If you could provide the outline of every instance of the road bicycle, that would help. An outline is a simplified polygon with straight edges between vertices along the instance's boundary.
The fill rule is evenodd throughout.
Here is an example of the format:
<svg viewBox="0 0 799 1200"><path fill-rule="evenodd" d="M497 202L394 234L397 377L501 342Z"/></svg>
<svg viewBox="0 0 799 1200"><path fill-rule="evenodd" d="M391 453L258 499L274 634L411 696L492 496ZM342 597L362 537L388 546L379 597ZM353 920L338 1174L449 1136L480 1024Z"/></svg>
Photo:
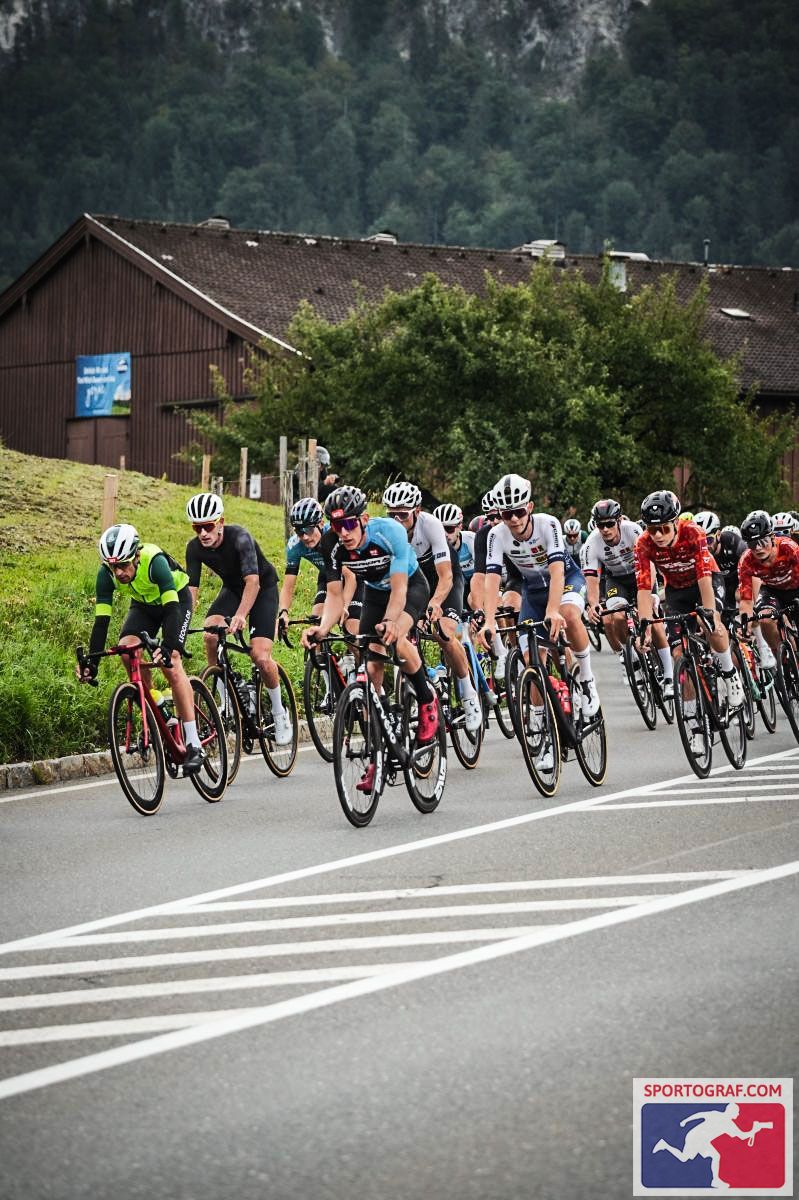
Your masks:
<svg viewBox="0 0 799 1200"><path fill-rule="evenodd" d="M333 726L336 707L339 699L351 677L355 675L355 658L351 652L352 635L344 632L317 640L305 653L302 694L305 717L313 744L322 759L329 763L333 762ZM289 621L287 625L319 625L319 617L309 616L303 620ZM288 646L293 646L286 632L282 637ZM343 644L346 648L343 654L339 649Z"/></svg>
<svg viewBox="0 0 799 1200"><path fill-rule="evenodd" d="M726 686L721 685L721 675L706 636L714 631L714 612L700 607L687 614L653 618L652 623L665 623L670 632L670 644L679 651L674 663L675 712L681 741L689 764L699 778L706 778L712 768L712 749L716 733L732 766L739 771L745 765L748 745L743 706L733 710L728 705ZM650 622L642 621L644 628Z"/></svg>
<svg viewBox="0 0 799 1200"><path fill-rule="evenodd" d="M166 775L178 777L187 753L180 722L165 704L164 712L149 682L152 665L141 661L144 648L151 654L159 648L159 643L143 631L137 644L113 646L102 651L87 652L80 646L75 649L80 670L104 657L120 656L128 659L129 679L116 687L109 704L108 723L109 743L113 765L121 786L131 805L142 815L154 815L161 807ZM221 717L209 689L199 677L191 676L189 680L193 693L197 730L204 755L203 767L188 776L192 784L205 800L212 803L221 800L227 785L227 742ZM89 683L97 687L97 679L89 679Z"/></svg>
<svg viewBox="0 0 799 1200"><path fill-rule="evenodd" d="M769 607L765 606L759 610L758 616L776 620L779 642L775 656L776 660L775 676L776 692L795 737L799 742L799 661L796 648L798 636L795 620L799 612L799 603L793 601L783 608Z"/></svg>
<svg viewBox="0 0 799 1200"><path fill-rule="evenodd" d="M425 649L432 647L437 657L440 650L440 641L450 641L432 622L428 628L421 626L416 630L415 639L427 671L429 682L437 694L446 730L458 761L468 770L474 769L478 763L482 747L486 719L484 710L480 725L470 731L467 727L463 702L458 690L457 681L451 668L443 659L428 667L425 660ZM395 674L396 686L396 697L401 702L406 692L412 693L412 686L401 672ZM474 655L470 656L466 651L472 684L477 690L479 686L475 667L479 668Z"/></svg>
<svg viewBox="0 0 799 1200"><path fill-rule="evenodd" d="M583 690L579 675L579 667L568 662L566 637L561 633L554 641L549 637L549 622L545 621L522 621L517 627L517 632L528 636L529 662L519 677L516 686L516 722L527 768L535 786L546 798L554 795L559 785L561 766L573 751L584 776L592 786L600 786L604 781L607 769L607 744L604 718L601 707L593 716L586 716Z"/></svg>
<svg viewBox="0 0 799 1200"><path fill-rule="evenodd" d="M292 737L290 743L280 744L275 741L275 728L270 695L256 664L251 661L248 676L236 669L231 660L231 652L251 658L251 648L240 631L232 636L227 626L211 625L190 630L189 634L214 633L218 640L216 664L207 666L201 675L219 707L228 745L232 746L230 779L235 778L240 765L241 753L251 754L257 744L270 771L278 777L287 777L295 765L299 736L297 706L291 682L283 666L276 662L283 705L291 723Z"/></svg>
<svg viewBox="0 0 799 1200"><path fill-rule="evenodd" d="M675 718L673 697L665 694L666 678L660 658L655 647L651 645L645 648L641 623L635 605L628 605L625 610L628 634L622 650L625 671L632 695L647 728L653 730L657 724L659 710L668 724L672 724ZM614 615L614 610L604 609L599 616Z"/></svg>
<svg viewBox="0 0 799 1200"><path fill-rule="evenodd" d="M362 660L355 680L346 686L337 703L333 728L333 767L338 797L345 816L356 827L366 826L373 819L384 787L397 785L402 778L412 802L421 813L431 813L439 804L445 787L447 771L446 731L440 707L438 731L431 742L419 746L417 739L418 705L412 688L403 689L401 700L391 692L378 692L367 671L367 663L388 657L400 666L395 646L387 647L388 656L369 649L369 645L381 642L372 634L354 636L353 640L362 652Z"/></svg>
<svg viewBox="0 0 799 1200"><path fill-rule="evenodd" d="M756 718L758 710L768 732L774 733L776 729L776 719L777 669L763 667L758 646L746 639L745 630L748 623L728 610L721 614L729 633L732 658L742 680L744 696L744 717L747 736L751 741L756 731Z"/></svg>

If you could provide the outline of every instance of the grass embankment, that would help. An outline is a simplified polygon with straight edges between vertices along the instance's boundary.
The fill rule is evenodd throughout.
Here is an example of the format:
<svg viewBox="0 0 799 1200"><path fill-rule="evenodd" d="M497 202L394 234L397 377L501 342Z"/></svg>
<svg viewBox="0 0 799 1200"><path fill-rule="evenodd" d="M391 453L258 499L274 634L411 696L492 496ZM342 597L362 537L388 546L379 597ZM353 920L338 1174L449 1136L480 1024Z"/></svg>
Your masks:
<svg viewBox="0 0 799 1200"><path fill-rule="evenodd" d="M0 494L4 499L0 515L0 762L23 761L86 752L107 746L105 723L109 695L124 672L118 659L102 662L98 689L78 685L75 676L75 646L87 645L94 615L94 586L99 560L97 551L106 468L24 455L0 447ZM190 529L185 518L185 503L196 488L183 487L132 472L119 474L117 518L134 524L144 539L158 544L183 563ZM249 527L282 579L284 560L282 517L278 507L226 496L226 520ZM316 574L306 567L300 573L292 615L303 616L314 595ZM299 698L302 655L280 646L276 654L293 679ZM216 594L219 579L204 571L195 625ZM206 663L201 636L189 640L193 657L187 668L199 672ZM108 644L117 636L128 603L121 595L116 600Z"/></svg>

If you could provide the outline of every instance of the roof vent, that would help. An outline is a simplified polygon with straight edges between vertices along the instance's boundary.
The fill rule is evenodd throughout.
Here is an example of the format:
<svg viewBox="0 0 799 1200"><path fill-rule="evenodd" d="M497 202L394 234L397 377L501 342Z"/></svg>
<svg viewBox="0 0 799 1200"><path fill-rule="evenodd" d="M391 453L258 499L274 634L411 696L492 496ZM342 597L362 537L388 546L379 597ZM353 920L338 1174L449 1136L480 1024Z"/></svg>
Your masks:
<svg viewBox="0 0 799 1200"><path fill-rule="evenodd" d="M222 215L215 215L198 223L199 228L223 230L229 230L231 226L229 219Z"/></svg>
<svg viewBox="0 0 799 1200"><path fill-rule="evenodd" d="M561 259L565 257L566 251L565 243L552 239L537 239L513 248L513 253L527 254L534 258L538 258L546 256L550 258Z"/></svg>
<svg viewBox="0 0 799 1200"><path fill-rule="evenodd" d="M723 314L731 318L741 320L751 320L752 318L750 313L745 310L737 308L728 308L724 307L720 309Z"/></svg>
<svg viewBox="0 0 799 1200"><path fill-rule="evenodd" d="M639 252L617 251L609 251L608 257L613 260L649 262L651 257L644 252Z"/></svg>
<svg viewBox="0 0 799 1200"><path fill-rule="evenodd" d="M389 230L381 230L363 239L367 242L373 243L394 245L398 245L398 238L396 234Z"/></svg>

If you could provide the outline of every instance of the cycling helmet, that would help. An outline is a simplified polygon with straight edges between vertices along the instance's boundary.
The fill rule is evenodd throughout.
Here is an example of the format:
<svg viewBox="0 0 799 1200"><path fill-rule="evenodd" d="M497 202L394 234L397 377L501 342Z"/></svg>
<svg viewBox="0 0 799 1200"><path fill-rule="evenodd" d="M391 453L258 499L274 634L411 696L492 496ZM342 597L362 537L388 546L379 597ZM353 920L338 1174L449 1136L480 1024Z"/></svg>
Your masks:
<svg viewBox="0 0 799 1200"><path fill-rule="evenodd" d="M384 506L390 509L395 508L405 508L412 509L422 504L422 499L420 490L416 485L406 481L400 481L388 486L383 493L382 502Z"/></svg>
<svg viewBox="0 0 799 1200"><path fill-rule="evenodd" d="M325 502L325 512L328 517L345 517L360 516L366 509L368 503L365 495L358 487L342 486L330 493Z"/></svg>
<svg viewBox="0 0 799 1200"><path fill-rule="evenodd" d="M505 475L498 481L493 490L493 495L496 507L500 509L508 509L525 505L531 500L531 484L529 480L517 474L510 473Z"/></svg>
<svg viewBox="0 0 799 1200"><path fill-rule="evenodd" d="M311 497L298 500L293 506L290 513L290 524L296 528L308 528L319 525L324 520L324 514L321 506L317 500Z"/></svg>
<svg viewBox="0 0 799 1200"><path fill-rule="evenodd" d="M675 494L671 491L661 490L649 494L641 504L641 519L644 525L656 525L675 520L680 512L680 504Z"/></svg>
<svg viewBox="0 0 799 1200"><path fill-rule="evenodd" d="M109 566L120 565L132 561L141 549L142 543L134 527L129 524L115 524L105 531L100 538L98 543L100 558Z"/></svg>
<svg viewBox="0 0 799 1200"><path fill-rule="evenodd" d="M564 521L563 528L565 534L569 536L579 536L582 528L579 520L575 518L569 518Z"/></svg>
<svg viewBox="0 0 799 1200"><path fill-rule="evenodd" d="M719 532L720 528L720 521L717 515L710 511L701 511L695 515L694 522L704 531L706 535L712 536Z"/></svg>
<svg viewBox="0 0 799 1200"><path fill-rule="evenodd" d="M497 509L497 503L492 490L488 490L483 496L481 500L481 506L484 514L496 513Z"/></svg>
<svg viewBox="0 0 799 1200"><path fill-rule="evenodd" d="M323 466L329 466L331 461L330 455L327 449L321 446L317 446L316 451L316 459L319 464Z"/></svg>
<svg viewBox="0 0 799 1200"><path fill-rule="evenodd" d="M215 493L201 492L191 497L186 506L187 519L191 522L213 521L223 516L224 508L222 498Z"/></svg>
<svg viewBox="0 0 799 1200"><path fill-rule="evenodd" d="M589 533L593 532L596 527L596 522L593 516L591 516L587 524L587 532Z"/></svg>
<svg viewBox="0 0 799 1200"><path fill-rule="evenodd" d="M485 522L485 518L482 516L476 516L469 522L469 531L476 532L482 528Z"/></svg>
<svg viewBox="0 0 799 1200"><path fill-rule="evenodd" d="M739 526L732 524L724 526L721 530L721 534L734 534L735 536L740 538L741 534L741 530Z"/></svg>
<svg viewBox="0 0 799 1200"><path fill-rule="evenodd" d="M678 520L682 521L694 521L694 514L689 511L680 512Z"/></svg>
<svg viewBox="0 0 799 1200"><path fill-rule="evenodd" d="M792 513L788 511L782 511L777 513L773 514L772 519L773 532L777 535L790 537L799 526Z"/></svg>
<svg viewBox="0 0 799 1200"><path fill-rule="evenodd" d="M772 520L769 514L763 510L754 510L748 514L741 524L741 536L749 546L755 544L762 538L772 534Z"/></svg>
<svg viewBox="0 0 799 1200"><path fill-rule="evenodd" d="M463 519L463 513L460 507L452 503L446 503L438 506L433 510L433 515L439 519L443 525L454 525L462 523Z"/></svg>
<svg viewBox="0 0 799 1200"><path fill-rule="evenodd" d="M613 499L608 498L598 500L594 505L591 512L591 518L595 521L619 520L622 515L622 511L620 503Z"/></svg>

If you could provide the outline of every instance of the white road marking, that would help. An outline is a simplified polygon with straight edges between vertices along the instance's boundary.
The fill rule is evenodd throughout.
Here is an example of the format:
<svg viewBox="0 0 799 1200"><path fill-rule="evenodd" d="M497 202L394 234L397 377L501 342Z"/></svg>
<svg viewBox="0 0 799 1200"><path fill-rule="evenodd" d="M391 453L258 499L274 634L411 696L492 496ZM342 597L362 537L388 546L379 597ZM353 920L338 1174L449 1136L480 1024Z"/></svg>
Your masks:
<svg viewBox="0 0 799 1200"><path fill-rule="evenodd" d="M51 939L68 937L130 922L147 917L178 911L185 904L199 904L272 887L450 843L518 827L538 821L566 815L573 815L615 800L649 794L652 788L665 788L678 783L692 783L696 777L692 774L664 781L660 784L639 786L606 795L598 794L586 799L484 824L395 845L203 893L194 896L75 925L48 933L19 939L0 945L0 953L8 953L37 946L45 949ZM799 755L796 747L764 757L770 761ZM728 773L733 769L727 765L713 770L716 774ZM763 760L755 759L750 765L756 765ZM535 798L531 793L530 800L535 803Z"/></svg>
<svg viewBox="0 0 799 1200"><path fill-rule="evenodd" d="M798 860L736 878L709 883L693 889L647 901L643 904L594 915L563 925L546 926L491 944L412 966L403 965L380 975L335 986L217 1020L163 1034L15 1076L0 1082L0 1099L19 1094L191 1045L327 1007L345 1001L522 952L530 949L669 911L789 877L799 873Z"/></svg>
<svg viewBox="0 0 799 1200"><path fill-rule="evenodd" d="M799 792L792 794L775 796L769 795L729 795L721 797L699 797L688 799L655 799L644 801L608 805L592 811L597 812L609 811L608 812L661 807L696 806L709 805L767 803L799 799Z"/></svg>
<svg viewBox="0 0 799 1200"><path fill-rule="evenodd" d="M258 1010L251 1007L180 1014L168 1014L51 1026L33 1027L0 1032L0 1048L94 1038L130 1036L183 1028L251 1013Z"/></svg>

